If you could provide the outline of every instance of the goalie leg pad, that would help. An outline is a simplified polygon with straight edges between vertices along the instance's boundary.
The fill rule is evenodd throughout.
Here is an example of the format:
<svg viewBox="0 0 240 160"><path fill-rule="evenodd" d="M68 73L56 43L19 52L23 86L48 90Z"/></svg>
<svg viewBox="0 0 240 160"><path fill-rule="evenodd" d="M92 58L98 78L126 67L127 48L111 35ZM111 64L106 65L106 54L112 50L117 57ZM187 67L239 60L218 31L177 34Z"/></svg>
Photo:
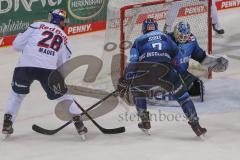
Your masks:
<svg viewBox="0 0 240 160"><path fill-rule="evenodd" d="M203 81L199 79L199 78L188 72L186 74L182 76L183 79L186 86L187 86L189 94L191 94L189 95L193 97L197 96L200 96L200 101L203 102L204 100L204 85Z"/></svg>
<svg viewBox="0 0 240 160"><path fill-rule="evenodd" d="M201 102L205 101L204 100L205 89L204 88L204 84L202 80L198 79L199 80L194 81L192 86L189 90L188 93L189 91L190 96L200 96Z"/></svg>
<svg viewBox="0 0 240 160"><path fill-rule="evenodd" d="M189 90L189 94L192 96L199 96L204 89L204 84L202 80L198 79L199 80L194 81L192 84L191 88Z"/></svg>
<svg viewBox="0 0 240 160"><path fill-rule="evenodd" d="M189 90L192 86L194 82L195 81L199 79L199 78L188 72L186 74L182 75L182 76L184 83Z"/></svg>

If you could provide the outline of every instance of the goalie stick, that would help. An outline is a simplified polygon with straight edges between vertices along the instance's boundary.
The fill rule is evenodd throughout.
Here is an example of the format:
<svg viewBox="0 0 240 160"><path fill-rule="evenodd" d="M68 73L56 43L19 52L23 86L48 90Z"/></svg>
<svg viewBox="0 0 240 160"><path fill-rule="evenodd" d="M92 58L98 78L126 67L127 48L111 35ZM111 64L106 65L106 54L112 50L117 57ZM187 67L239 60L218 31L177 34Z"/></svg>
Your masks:
<svg viewBox="0 0 240 160"><path fill-rule="evenodd" d="M108 99L108 98L117 94L117 91L114 91L90 107L82 113L80 114L82 115L86 114L86 117L88 114L88 117L96 126L102 133L107 134L114 134L121 133L125 132L125 127L121 127L112 129L107 129L102 127L94 120L92 118L88 113L87 112L91 110L97 106L101 103ZM57 133L61 130L67 126L72 123L72 120L71 120L66 123L58 128L53 130L49 130L41 127L35 124L32 127L32 129L36 132L47 135L53 135ZM74 102L79 106L80 106L76 101ZM91 118L89 118L90 116Z"/></svg>

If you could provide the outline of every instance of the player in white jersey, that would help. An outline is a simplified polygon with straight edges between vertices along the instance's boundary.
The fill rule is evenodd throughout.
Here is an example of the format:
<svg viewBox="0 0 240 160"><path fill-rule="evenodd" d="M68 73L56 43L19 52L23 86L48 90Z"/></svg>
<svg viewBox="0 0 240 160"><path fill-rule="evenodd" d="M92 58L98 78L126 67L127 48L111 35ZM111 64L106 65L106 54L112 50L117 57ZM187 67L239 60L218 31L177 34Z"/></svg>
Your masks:
<svg viewBox="0 0 240 160"><path fill-rule="evenodd" d="M87 129L82 122L80 114L80 110L75 103L72 96L66 94L67 90L65 86L64 81L61 75L56 78L55 82L49 82L49 78L51 73L57 70L56 69L67 61L68 61L72 54L69 45L68 38L63 29L65 25L66 21L66 11L59 9L57 9L49 13L49 22L36 22L30 25L27 30L23 33L18 34L16 38L13 43L13 47L18 51L22 52L20 59L14 71L12 83L12 90L9 98L6 105L2 133L8 135L13 134L13 127L12 127L22 102L27 94L29 93L30 87L33 81L35 80L39 81L42 87L46 91L47 97L51 100L57 100L58 102L62 102L66 100L71 100L72 102L69 108L69 112L73 118L74 124L79 134L82 135L86 133ZM54 84L62 86L60 93L53 90L50 85L56 85Z"/></svg>
<svg viewBox="0 0 240 160"><path fill-rule="evenodd" d="M171 32L172 32L172 28L179 12L178 12L181 7L184 7L184 3L181 3L181 1L179 2L171 3L169 8L167 12L165 25L163 31L168 33ZM216 1L214 0L212 0L211 12L212 18L212 26L214 31L218 34L224 34L224 30L220 28L220 22L219 17L217 12ZM208 2L208 0L194 0L197 1L203 1L203 4ZM189 0L189 3L193 3L195 1ZM173 0L169 0L170 2Z"/></svg>

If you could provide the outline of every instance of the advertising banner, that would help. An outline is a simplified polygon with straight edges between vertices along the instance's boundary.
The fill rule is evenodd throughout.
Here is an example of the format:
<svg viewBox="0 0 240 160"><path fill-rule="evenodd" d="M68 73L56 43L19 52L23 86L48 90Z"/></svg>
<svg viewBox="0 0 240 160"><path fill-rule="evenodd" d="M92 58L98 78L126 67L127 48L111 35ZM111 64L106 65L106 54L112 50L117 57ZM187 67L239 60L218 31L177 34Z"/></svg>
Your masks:
<svg viewBox="0 0 240 160"><path fill-rule="evenodd" d="M240 0L218 0L220 1L216 2L217 8L219 10L233 8L240 7Z"/></svg>
<svg viewBox="0 0 240 160"><path fill-rule="evenodd" d="M47 20L48 12L53 9L60 8L64 9L68 11L69 24L66 28L67 35L73 35L90 32L101 30L104 30L106 27L106 16L108 0L0 0L0 47L10 45L14 39L17 33L22 32L29 26L32 22L42 20ZM219 10L231 8L240 7L240 0L217 0L216 4Z"/></svg>
<svg viewBox="0 0 240 160"><path fill-rule="evenodd" d="M106 16L108 0L68 0L67 5L67 7L69 18L70 23L67 32L68 35L72 35L100 30L104 30L106 27Z"/></svg>
<svg viewBox="0 0 240 160"><path fill-rule="evenodd" d="M65 0L0 0L0 47L10 45L16 34L20 32L23 32L32 22L40 20L47 20L48 14L49 11L54 9L57 8L63 8L67 5Z"/></svg>

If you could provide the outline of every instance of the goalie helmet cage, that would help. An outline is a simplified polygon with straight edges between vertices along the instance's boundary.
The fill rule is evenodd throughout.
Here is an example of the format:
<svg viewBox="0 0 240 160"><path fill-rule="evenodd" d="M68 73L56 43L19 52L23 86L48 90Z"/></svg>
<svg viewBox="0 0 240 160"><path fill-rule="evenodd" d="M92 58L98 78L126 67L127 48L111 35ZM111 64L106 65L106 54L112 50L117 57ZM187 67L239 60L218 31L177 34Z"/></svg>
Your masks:
<svg viewBox="0 0 240 160"><path fill-rule="evenodd" d="M153 1L134 4L128 5L123 6L120 10L120 51L121 57L120 68L120 76L123 76L124 69L126 65L127 61L127 55L129 55L129 49L125 48L125 43L129 42L133 43L136 38L141 35L141 27L142 23L145 18L153 18L157 21L159 25L159 29L162 30L165 23L164 21L166 18L167 9L168 9L170 5L175 5L177 9L173 12L178 12L174 24L179 21L184 20L190 24L192 33L195 35L201 47L210 54L212 53L212 23L211 12L212 0L179 0L174 0L170 2L166 0L160 0L158 1ZM199 64L192 62L190 62L190 71L192 68L194 73L197 70L202 73L196 73L196 75L203 76L209 78L213 77L211 71L206 71L205 69L201 68Z"/></svg>

